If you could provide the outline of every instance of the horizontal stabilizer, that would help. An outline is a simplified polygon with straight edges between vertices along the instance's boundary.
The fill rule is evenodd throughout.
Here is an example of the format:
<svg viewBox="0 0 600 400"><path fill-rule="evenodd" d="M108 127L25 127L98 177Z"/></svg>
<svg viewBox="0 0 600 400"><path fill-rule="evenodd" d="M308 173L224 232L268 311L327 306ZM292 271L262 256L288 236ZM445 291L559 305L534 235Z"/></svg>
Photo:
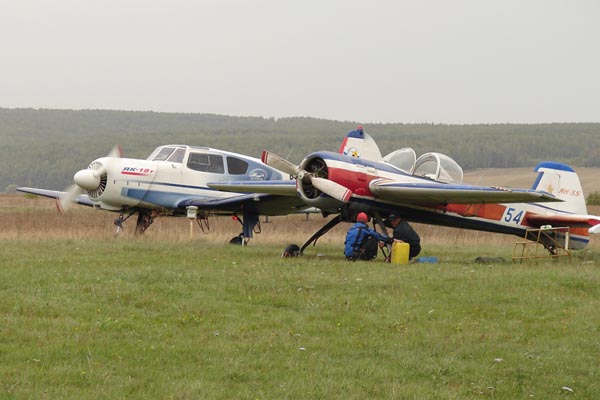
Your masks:
<svg viewBox="0 0 600 400"><path fill-rule="evenodd" d="M600 226L600 216L588 215L551 215L531 214L527 214L525 220L528 225L535 226L552 225L550 226L561 227L596 227Z"/></svg>

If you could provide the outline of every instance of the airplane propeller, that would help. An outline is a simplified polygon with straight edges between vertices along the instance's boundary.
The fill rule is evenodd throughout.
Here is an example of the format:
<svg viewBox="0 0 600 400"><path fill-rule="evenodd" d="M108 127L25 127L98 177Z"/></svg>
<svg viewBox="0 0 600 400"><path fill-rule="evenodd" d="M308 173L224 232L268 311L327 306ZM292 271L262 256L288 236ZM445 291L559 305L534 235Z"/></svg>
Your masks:
<svg viewBox="0 0 600 400"><path fill-rule="evenodd" d="M279 170L288 174L292 176L297 176L300 171L300 167L281 157L273 153L267 151L263 151L261 159L263 163Z"/></svg>
<svg viewBox="0 0 600 400"><path fill-rule="evenodd" d="M296 177L297 182L305 182L322 192L342 202L347 203L350 199L352 195L352 191L342 185L339 184L326 178L327 174L327 168L324 163L317 165L311 164L311 171L307 171L285 159L273 153L263 151L261 159L265 164L278 169L292 176Z"/></svg>
<svg viewBox="0 0 600 400"><path fill-rule="evenodd" d="M60 213L66 213L77 200L79 196L86 193L86 191L93 191L99 188L101 184L102 176L106 174L107 170L107 165L102 165L97 169L93 169L94 163L93 163L87 168L79 171L75 173L73 179L74 183L68 187L63 195L58 198L56 204ZM121 158L121 150L119 145L115 145L111 150L107 156L109 158Z"/></svg>
<svg viewBox="0 0 600 400"><path fill-rule="evenodd" d="M66 213L76 201L79 196L84 193L83 189L75 184L71 184L65 191L65 193L56 199L56 203L58 211L62 214Z"/></svg>

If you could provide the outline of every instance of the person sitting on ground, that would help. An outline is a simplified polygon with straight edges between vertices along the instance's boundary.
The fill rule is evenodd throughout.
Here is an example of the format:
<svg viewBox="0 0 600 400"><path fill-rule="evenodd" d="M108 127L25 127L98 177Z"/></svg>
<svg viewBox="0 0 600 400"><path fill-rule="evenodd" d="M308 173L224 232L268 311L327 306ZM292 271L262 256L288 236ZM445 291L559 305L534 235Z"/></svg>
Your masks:
<svg viewBox="0 0 600 400"><path fill-rule="evenodd" d="M377 257L378 246L378 242L388 242L392 239L382 235L374 230L369 228L367 224L369 218L367 214L363 212L359 212L356 218L356 223L350 228L346 234L344 254L348 260L372 260Z"/></svg>
<svg viewBox="0 0 600 400"><path fill-rule="evenodd" d="M421 250L420 241L420 237L414 230L406 221L402 219L400 215L391 214L388 218L388 222L393 229L393 240L408 243L410 248L409 253L409 259L413 258L419 254Z"/></svg>

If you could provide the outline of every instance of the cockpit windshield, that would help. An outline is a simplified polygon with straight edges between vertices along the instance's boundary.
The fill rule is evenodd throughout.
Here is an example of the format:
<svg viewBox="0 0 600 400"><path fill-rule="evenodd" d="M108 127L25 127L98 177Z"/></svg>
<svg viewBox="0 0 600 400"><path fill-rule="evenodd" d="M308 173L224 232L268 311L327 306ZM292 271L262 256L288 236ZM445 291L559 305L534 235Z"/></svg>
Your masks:
<svg viewBox="0 0 600 400"><path fill-rule="evenodd" d="M392 152L383 157L384 162L412 175L416 176L425 177L440 182L457 184L462 183L463 177L463 170L456 161L444 154L432 152L423 154L417 160L415 151L411 148L406 147Z"/></svg>
<svg viewBox="0 0 600 400"><path fill-rule="evenodd" d="M169 162L178 163L182 163L185 156L186 150L182 148L178 148L169 156L168 160Z"/></svg>
<svg viewBox="0 0 600 400"><path fill-rule="evenodd" d="M175 147L158 147L148 158L148 160L155 161L166 161L171 154L175 151Z"/></svg>
<svg viewBox="0 0 600 400"><path fill-rule="evenodd" d="M462 182L463 176L463 171L456 161L446 155L439 153L432 152L421 155L416 162L413 175L418 176L426 177L439 182L458 184Z"/></svg>
<svg viewBox="0 0 600 400"><path fill-rule="evenodd" d="M186 151L185 147L179 146L162 146L157 148L148 156L147 160L154 161L167 161L177 163L182 163L185 157Z"/></svg>

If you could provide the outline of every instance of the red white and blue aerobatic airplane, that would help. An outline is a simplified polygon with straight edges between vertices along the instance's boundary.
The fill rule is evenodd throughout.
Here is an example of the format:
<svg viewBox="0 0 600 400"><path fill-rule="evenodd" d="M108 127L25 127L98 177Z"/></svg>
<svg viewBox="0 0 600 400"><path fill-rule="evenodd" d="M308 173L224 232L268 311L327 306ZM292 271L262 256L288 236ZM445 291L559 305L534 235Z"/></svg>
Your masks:
<svg viewBox="0 0 600 400"><path fill-rule="evenodd" d="M414 150L407 148L397 150L383 157L374 140L360 127L347 134L338 152L321 151L310 154L297 166L274 154L263 151L262 162L297 178L293 181L255 181L209 182L208 186L221 190L298 197L306 204L320 209L324 216L334 214L338 215L317 232L300 248L300 252L341 221L352 221L358 212L366 212L375 217L382 227L381 221L392 213L402 215L407 221L516 235L524 238L527 229L550 225L570 228L570 249L582 249L589 243L589 234L600 233L600 216L588 215L583 191L578 176L572 168L564 164L553 162L542 162L533 169L538 175L531 189L511 189L463 184L463 169L448 156L438 153L425 153L417 159ZM552 244L546 243L550 251Z"/></svg>

